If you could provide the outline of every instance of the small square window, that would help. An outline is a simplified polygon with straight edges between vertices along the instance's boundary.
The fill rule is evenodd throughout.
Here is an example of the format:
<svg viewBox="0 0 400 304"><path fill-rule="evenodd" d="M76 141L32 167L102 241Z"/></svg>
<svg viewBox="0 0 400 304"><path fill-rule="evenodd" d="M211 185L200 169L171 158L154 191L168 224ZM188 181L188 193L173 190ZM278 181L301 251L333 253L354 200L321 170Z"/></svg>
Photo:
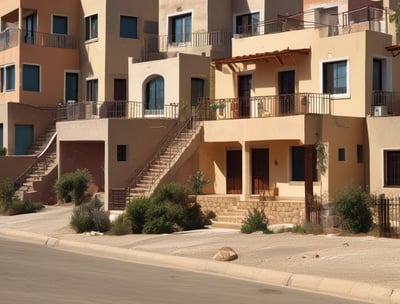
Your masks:
<svg viewBox="0 0 400 304"><path fill-rule="evenodd" d="M52 24L53 28L52 32L55 34L67 35L68 33L68 17L64 16L60 16L54 15L53 16Z"/></svg>
<svg viewBox="0 0 400 304"><path fill-rule="evenodd" d="M117 145L117 161L119 162L126 161L127 159L127 146L125 145Z"/></svg>
<svg viewBox="0 0 400 304"><path fill-rule="evenodd" d="M347 73L348 63L346 60L340 60L342 61L328 62L323 63L323 93L328 94L348 94L348 77Z"/></svg>
<svg viewBox="0 0 400 304"><path fill-rule="evenodd" d="M391 151L384 151L384 186L387 187L399 187L400 185L400 151L398 150L395 150Z"/></svg>
<svg viewBox="0 0 400 304"><path fill-rule="evenodd" d="M138 21L136 17L124 16L120 16L120 37L123 38L128 38L137 39L138 37L138 28L137 23Z"/></svg>
<svg viewBox="0 0 400 304"><path fill-rule="evenodd" d="M344 161L346 160L345 157L346 159L345 154L345 149L343 148L339 148L338 151L338 160L340 161Z"/></svg>

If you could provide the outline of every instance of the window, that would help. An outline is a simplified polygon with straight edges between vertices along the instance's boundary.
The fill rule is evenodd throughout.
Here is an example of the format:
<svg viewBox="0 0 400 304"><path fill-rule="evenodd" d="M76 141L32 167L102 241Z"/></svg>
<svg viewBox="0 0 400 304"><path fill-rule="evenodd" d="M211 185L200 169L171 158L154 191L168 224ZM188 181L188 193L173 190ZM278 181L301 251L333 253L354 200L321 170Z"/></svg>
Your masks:
<svg viewBox="0 0 400 304"><path fill-rule="evenodd" d="M13 91L15 90L15 66L13 65L8 65L10 66L1 67L0 70L0 77L1 85L0 92Z"/></svg>
<svg viewBox="0 0 400 304"><path fill-rule="evenodd" d="M192 107L196 107L200 104L201 100L200 99L204 97L204 91L205 83L204 79L196 78L192 78L191 81L191 105Z"/></svg>
<svg viewBox="0 0 400 304"><path fill-rule="evenodd" d="M363 145L359 144L357 146L357 163L363 163L364 159L363 154Z"/></svg>
<svg viewBox="0 0 400 304"><path fill-rule="evenodd" d="M304 181L305 179L305 148L302 146L293 146L295 147L291 147L291 151L292 171L292 181ZM313 175L313 181L317 181L318 179L316 167L316 163L317 159L316 154L316 150L312 149L313 153L312 157L313 167L312 165Z"/></svg>
<svg viewBox="0 0 400 304"><path fill-rule="evenodd" d="M119 162L126 161L127 159L127 146L125 145L117 145L117 161Z"/></svg>
<svg viewBox="0 0 400 304"><path fill-rule="evenodd" d="M33 125L15 125L15 155L24 155L29 147L32 145L33 141L34 129Z"/></svg>
<svg viewBox="0 0 400 304"><path fill-rule="evenodd" d="M147 83L146 88L146 110L163 110L164 108L164 79L161 77L157 77Z"/></svg>
<svg viewBox="0 0 400 304"><path fill-rule="evenodd" d="M347 72L348 64L346 60L341 61L329 62L323 63L323 93L330 94L348 94L348 81Z"/></svg>
<svg viewBox="0 0 400 304"><path fill-rule="evenodd" d="M122 16L120 18L120 37L124 38L128 38L137 39L138 37L138 20L136 17Z"/></svg>
<svg viewBox="0 0 400 304"><path fill-rule="evenodd" d="M385 151L384 154L384 184L386 187L391 186L400 186L400 151L398 150L396 151Z"/></svg>
<svg viewBox="0 0 400 304"><path fill-rule="evenodd" d="M171 42L190 42L191 40L191 14L186 14L184 15L177 16L171 18L171 33L170 38Z"/></svg>
<svg viewBox="0 0 400 304"><path fill-rule="evenodd" d="M346 159L346 157L345 148L339 148L338 151L338 161L345 161Z"/></svg>
<svg viewBox="0 0 400 304"><path fill-rule="evenodd" d="M260 13L248 13L250 14L239 15L241 16L236 16L236 26L235 33L238 34L253 34L258 32L259 14Z"/></svg>
<svg viewBox="0 0 400 304"><path fill-rule="evenodd" d="M96 14L86 17L85 18L85 39L86 41L98 38L98 18L97 14Z"/></svg>
<svg viewBox="0 0 400 304"><path fill-rule="evenodd" d="M57 34L66 35L68 34L68 17L64 16L61 16L53 15L52 22L52 30L53 34Z"/></svg>
<svg viewBox="0 0 400 304"><path fill-rule="evenodd" d="M87 93L86 97L87 101L98 101L98 81L97 79L87 80Z"/></svg>
<svg viewBox="0 0 400 304"><path fill-rule="evenodd" d="M40 90L40 66L36 65L23 64L23 90L26 91L39 92Z"/></svg>

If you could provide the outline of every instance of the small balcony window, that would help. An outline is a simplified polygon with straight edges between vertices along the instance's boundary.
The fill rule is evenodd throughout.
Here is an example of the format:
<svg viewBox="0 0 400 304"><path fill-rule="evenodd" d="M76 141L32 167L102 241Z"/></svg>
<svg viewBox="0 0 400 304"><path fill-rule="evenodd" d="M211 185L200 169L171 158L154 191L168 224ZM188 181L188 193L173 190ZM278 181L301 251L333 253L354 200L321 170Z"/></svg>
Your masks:
<svg viewBox="0 0 400 304"><path fill-rule="evenodd" d="M348 94L348 64L347 60L339 60L341 61L323 62L323 93L328 94L337 94L335 95L344 94Z"/></svg>
<svg viewBox="0 0 400 304"><path fill-rule="evenodd" d="M258 33L259 20L259 18L260 20L258 11L257 13L250 13L237 16L236 17L236 34L249 34L249 35Z"/></svg>
<svg viewBox="0 0 400 304"><path fill-rule="evenodd" d="M117 161L119 162L123 162L127 161L127 146L125 145L117 145Z"/></svg>
<svg viewBox="0 0 400 304"><path fill-rule="evenodd" d="M191 14L185 14L183 15L175 16L170 18L170 42L176 43L185 42L190 42L191 40L192 28L192 18Z"/></svg>
<svg viewBox="0 0 400 304"><path fill-rule="evenodd" d="M98 80L96 79L90 79L92 80L88 80L86 84L87 88L86 97L87 101L97 101L98 99Z"/></svg>

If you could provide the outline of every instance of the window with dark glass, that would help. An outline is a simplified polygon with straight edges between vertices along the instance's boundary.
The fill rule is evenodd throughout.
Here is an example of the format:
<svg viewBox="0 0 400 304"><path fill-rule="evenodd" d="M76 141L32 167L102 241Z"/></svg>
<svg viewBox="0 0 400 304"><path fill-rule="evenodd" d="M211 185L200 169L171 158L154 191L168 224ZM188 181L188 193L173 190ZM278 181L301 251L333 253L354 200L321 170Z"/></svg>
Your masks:
<svg viewBox="0 0 400 304"><path fill-rule="evenodd" d="M128 38L137 39L138 37L138 20L136 17L126 16L120 16L120 37L124 38Z"/></svg>
<svg viewBox="0 0 400 304"><path fill-rule="evenodd" d="M127 159L127 146L125 145L117 145L117 161L119 162L126 161Z"/></svg>
<svg viewBox="0 0 400 304"><path fill-rule="evenodd" d="M396 187L400 186L400 152L399 150L396 150L392 151L384 151L384 185L387 187Z"/></svg>
<svg viewBox="0 0 400 304"><path fill-rule="evenodd" d="M254 34L258 32L259 17L259 13L248 13L250 14L245 14L237 16L236 17L236 34Z"/></svg>
<svg viewBox="0 0 400 304"><path fill-rule="evenodd" d="M67 35L68 33L68 18L67 16L63 16L53 15L52 22L53 29L53 33L56 34Z"/></svg>
<svg viewBox="0 0 400 304"><path fill-rule="evenodd" d="M88 80L86 85L87 87L86 97L87 101L97 101L98 99L98 80L96 79L91 79L93 80Z"/></svg>
<svg viewBox="0 0 400 304"><path fill-rule="evenodd" d="M347 94L347 61L343 60L345 61L327 62L323 63L323 93L330 94Z"/></svg>
<svg viewBox="0 0 400 304"><path fill-rule="evenodd" d="M305 148L302 146L292 146L291 149L292 177L292 181L304 181L305 179ZM317 168L316 164L317 158L315 149L313 149L313 153L312 158L313 165L312 169L313 173L313 181L317 181L318 179Z"/></svg>
<svg viewBox="0 0 400 304"><path fill-rule="evenodd" d="M191 40L192 24L192 19L191 14L184 14L186 15L181 15L173 17L170 18L171 26L170 38L171 42L190 42Z"/></svg>
<svg viewBox="0 0 400 304"><path fill-rule="evenodd" d="M346 153L345 148L339 148L338 151L338 161L345 161L346 159Z"/></svg>
<svg viewBox="0 0 400 304"><path fill-rule="evenodd" d="M359 163L363 163L364 161L363 146L364 145L358 144L357 147L357 162Z"/></svg>
<svg viewBox="0 0 400 304"><path fill-rule="evenodd" d="M96 13L95 15L93 15L85 17L85 41L90 40L98 38L98 17Z"/></svg>
<svg viewBox="0 0 400 304"><path fill-rule="evenodd" d="M24 91L28 91L39 92L40 90L40 66L36 65L24 64L23 67L23 89Z"/></svg>
<svg viewBox="0 0 400 304"><path fill-rule="evenodd" d="M0 91L3 92L10 91L14 91L15 89L15 66L13 65L8 65L10 66L1 67L0 70L0 78L1 84Z"/></svg>
<svg viewBox="0 0 400 304"><path fill-rule="evenodd" d="M163 110L164 108L164 79L161 77L157 77L148 82L146 86L146 110Z"/></svg>

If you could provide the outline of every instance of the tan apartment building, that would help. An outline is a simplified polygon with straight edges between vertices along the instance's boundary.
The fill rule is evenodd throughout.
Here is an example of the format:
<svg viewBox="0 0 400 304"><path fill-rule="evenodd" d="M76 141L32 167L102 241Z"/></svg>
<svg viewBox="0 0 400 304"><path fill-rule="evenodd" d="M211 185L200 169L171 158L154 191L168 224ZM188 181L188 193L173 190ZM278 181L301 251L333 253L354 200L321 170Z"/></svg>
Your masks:
<svg viewBox="0 0 400 304"><path fill-rule="evenodd" d="M308 195L322 196L325 201L331 201L337 192L348 186L359 186L369 191L369 139L365 119L370 114L373 103L374 78L386 79L381 88L390 89L397 79L396 66L386 48L397 38L382 2L368 1L304 1L305 12L262 22L248 27L247 35L237 35L232 42L232 57L212 60L215 71L215 97L209 101L210 119L204 123L204 141L200 151L200 167L214 182L213 191L218 194L235 194L245 201L255 195L276 193L281 199L304 201ZM323 145L325 152L326 170L317 170L318 150Z"/></svg>

